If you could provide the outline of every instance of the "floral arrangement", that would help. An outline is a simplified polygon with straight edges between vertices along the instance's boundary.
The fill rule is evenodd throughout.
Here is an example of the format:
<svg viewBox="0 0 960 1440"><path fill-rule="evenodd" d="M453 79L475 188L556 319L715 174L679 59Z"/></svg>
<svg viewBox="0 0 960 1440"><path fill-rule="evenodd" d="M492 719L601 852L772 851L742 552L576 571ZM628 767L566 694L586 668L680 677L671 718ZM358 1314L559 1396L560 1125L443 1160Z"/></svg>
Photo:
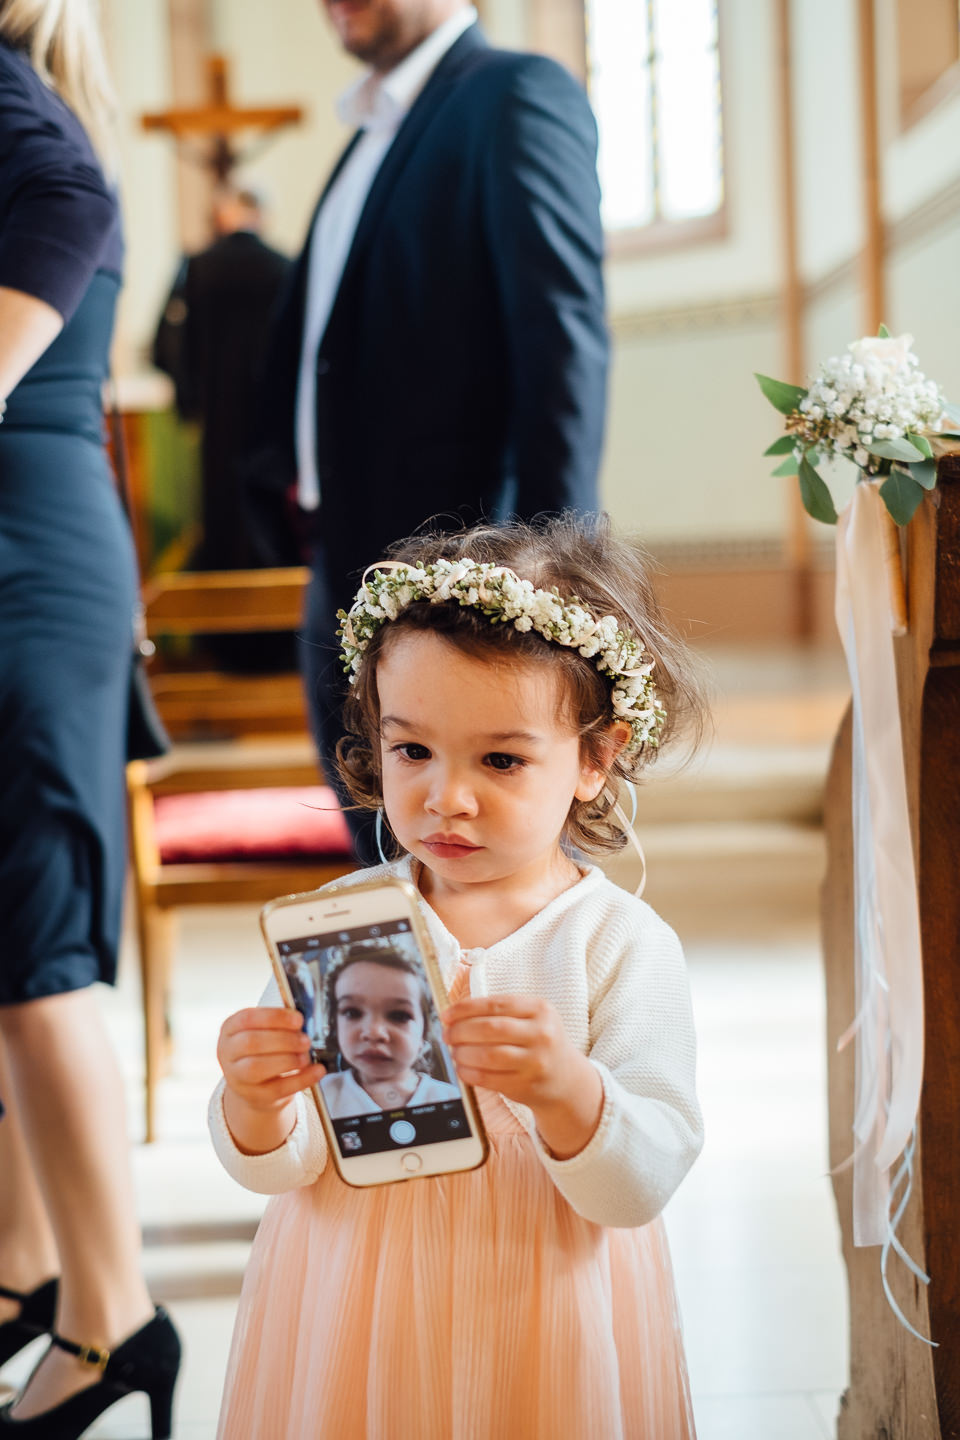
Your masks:
<svg viewBox="0 0 960 1440"><path fill-rule="evenodd" d="M836 524L837 514L828 486L816 468L821 457L840 456L852 462L860 471L859 480L883 478L879 491L894 522L907 525L924 493L936 484L934 445L938 438L959 438L960 408L947 403L935 382L925 377L912 350L913 338L909 333L894 338L883 325L876 337L865 337L849 345L845 354L823 363L807 389L756 374L763 395L786 417L786 434L769 446L765 455L786 456L773 475L798 475L803 504L813 519Z"/></svg>
<svg viewBox="0 0 960 1440"><path fill-rule="evenodd" d="M338 611L344 668L353 685L368 643L384 623L397 617L404 608L418 601L438 603L451 601L477 609L493 623L512 623L517 632L535 631L548 641L573 649L592 661L599 672L613 682L612 706L615 717L628 722L632 732L626 749L656 748L667 716L652 678L654 660L646 654L642 641L624 632L613 614L595 618L575 596L564 600L556 589L541 590L506 568L465 558L457 561L443 560L421 567L398 562L381 562L367 571L350 612Z"/></svg>

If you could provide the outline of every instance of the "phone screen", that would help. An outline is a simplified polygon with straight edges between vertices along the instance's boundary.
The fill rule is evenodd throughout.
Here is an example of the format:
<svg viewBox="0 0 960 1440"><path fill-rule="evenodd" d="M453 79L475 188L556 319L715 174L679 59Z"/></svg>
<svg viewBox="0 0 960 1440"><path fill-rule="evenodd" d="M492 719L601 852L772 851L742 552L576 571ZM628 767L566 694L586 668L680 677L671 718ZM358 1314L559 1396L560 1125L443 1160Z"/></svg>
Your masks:
<svg viewBox="0 0 960 1440"><path fill-rule="evenodd" d="M318 1086L343 1158L464 1139L471 1133L457 1077L441 1035L441 1027L418 944L409 921L401 919L278 941L275 947L311 1044L311 1058L324 1064L328 1072Z"/></svg>

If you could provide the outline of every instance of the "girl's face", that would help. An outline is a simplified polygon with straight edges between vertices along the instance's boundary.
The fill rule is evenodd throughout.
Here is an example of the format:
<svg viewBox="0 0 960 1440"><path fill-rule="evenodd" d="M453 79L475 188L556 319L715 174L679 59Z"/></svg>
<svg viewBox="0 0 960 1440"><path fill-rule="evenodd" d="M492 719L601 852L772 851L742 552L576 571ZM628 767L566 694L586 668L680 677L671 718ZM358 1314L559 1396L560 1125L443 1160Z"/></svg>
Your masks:
<svg viewBox="0 0 960 1440"><path fill-rule="evenodd" d="M377 663L377 683L381 714L382 789L386 814L397 840L443 883L457 886L490 885L509 878L536 884L549 874L560 858L559 840L573 800L596 798L606 777L582 757L580 741L565 716L557 673L549 667L507 661L498 665L465 654L435 634L410 632L398 635Z"/></svg>
<svg viewBox="0 0 960 1440"><path fill-rule="evenodd" d="M359 961L348 966L337 979L335 990L338 1046L345 1062L358 1072L362 1082L402 1081L413 1068L420 1055L424 1037L424 1021L420 990L416 978L405 971L373 961Z"/></svg>

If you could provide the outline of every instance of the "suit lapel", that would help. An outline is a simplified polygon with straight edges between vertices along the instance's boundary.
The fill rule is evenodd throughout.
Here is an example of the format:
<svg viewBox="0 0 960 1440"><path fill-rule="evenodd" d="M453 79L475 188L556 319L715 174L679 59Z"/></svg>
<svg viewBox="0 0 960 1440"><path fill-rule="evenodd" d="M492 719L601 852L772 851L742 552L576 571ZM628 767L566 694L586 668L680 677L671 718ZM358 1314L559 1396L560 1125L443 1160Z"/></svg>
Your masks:
<svg viewBox="0 0 960 1440"><path fill-rule="evenodd" d="M362 211L346 262L325 333L331 334L334 319L373 235L391 192L414 150L418 140L446 93L456 82L464 65L476 51L488 48L488 43L475 23L452 46L436 67L400 127L373 181ZM325 194L339 170L339 165L325 190Z"/></svg>

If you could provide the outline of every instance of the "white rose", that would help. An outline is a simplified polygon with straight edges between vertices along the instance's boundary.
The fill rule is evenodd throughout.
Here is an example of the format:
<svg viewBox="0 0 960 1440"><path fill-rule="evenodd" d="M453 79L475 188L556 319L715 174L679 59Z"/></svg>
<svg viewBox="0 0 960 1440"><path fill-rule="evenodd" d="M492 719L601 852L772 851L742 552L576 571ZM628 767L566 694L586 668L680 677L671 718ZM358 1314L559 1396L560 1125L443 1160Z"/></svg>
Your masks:
<svg viewBox="0 0 960 1440"><path fill-rule="evenodd" d="M849 344L848 349L855 364L877 369L890 376L909 363L914 337L908 333L897 337L868 336Z"/></svg>

